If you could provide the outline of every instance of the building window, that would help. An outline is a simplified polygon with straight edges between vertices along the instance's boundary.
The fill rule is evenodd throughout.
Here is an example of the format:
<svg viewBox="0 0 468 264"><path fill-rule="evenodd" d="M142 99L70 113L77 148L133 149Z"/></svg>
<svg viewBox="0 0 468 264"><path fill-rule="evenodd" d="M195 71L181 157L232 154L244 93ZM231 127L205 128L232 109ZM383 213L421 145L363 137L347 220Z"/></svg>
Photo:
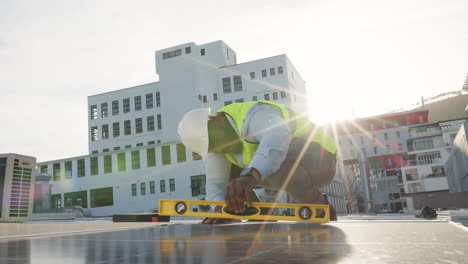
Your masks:
<svg viewBox="0 0 468 264"><path fill-rule="evenodd" d="M267 77L267 71L266 70L262 70L262 75L263 79L265 77Z"/></svg>
<svg viewBox="0 0 468 264"><path fill-rule="evenodd" d="M97 105L92 105L90 108L90 116L91 120L94 120L98 118L98 112Z"/></svg>
<svg viewBox="0 0 468 264"><path fill-rule="evenodd" d="M218 98L217 93L213 93L213 101L217 101Z"/></svg>
<svg viewBox="0 0 468 264"><path fill-rule="evenodd" d="M48 165L41 165L40 168L40 173L43 174L48 174Z"/></svg>
<svg viewBox="0 0 468 264"><path fill-rule="evenodd" d="M123 153L118 153L117 155L117 159L118 171L125 171L126 169L126 156L125 152L121 152Z"/></svg>
<svg viewBox="0 0 468 264"><path fill-rule="evenodd" d="M417 169L409 169L405 171L406 180L409 181L417 180L418 178L418 173Z"/></svg>
<svg viewBox="0 0 468 264"><path fill-rule="evenodd" d="M257 96L253 96L252 99L252 101L258 101L258 100Z"/></svg>
<svg viewBox="0 0 468 264"><path fill-rule="evenodd" d="M264 97L265 100L270 100L270 95L269 94L265 94Z"/></svg>
<svg viewBox="0 0 468 264"><path fill-rule="evenodd" d="M386 152L389 153L390 151L390 145L386 145Z"/></svg>
<svg viewBox="0 0 468 264"><path fill-rule="evenodd" d="M194 175L196 176L191 176L191 185L192 197L195 196L202 195L206 195L205 187L206 181L206 176L204 175Z"/></svg>
<svg viewBox="0 0 468 264"><path fill-rule="evenodd" d="M165 180L160 180L160 192L163 193L166 191L166 187Z"/></svg>
<svg viewBox="0 0 468 264"><path fill-rule="evenodd" d="M116 123L113 123L113 137L119 137L120 135L120 124L118 122L114 122Z"/></svg>
<svg viewBox="0 0 468 264"><path fill-rule="evenodd" d="M152 109L154 105L153 104L153 95L151 92L150 94L146 94L146 108L148 109Z"/></svg>
<svg viewBox="0 0 468 264"><path fill-rule="evenodd" d="M238 99L235 100L236 103L240 103L244 102L244 99L242 98Z"/></svg>
<svg viewBox="0 0 468 264"><path fill-rule="evenodd" d="M90 190L91 205L91 209L92 208L107 206L112 206L113 204L113 189L112 187L108 187L106 188L105 188Z"/></svg>
<svg viewBox="0 0 468 264"><path fill-rule="evenodd" d="M77 173L78 177L85 177L85 159L79 159L77 162Z"/></svg>
<svg viewBox="0 0 468 264"><path fill-rule="evenodd" d="M250 78L251 80L255 79L255 72L250 72Z"/></svg>
<svg viewBox="0 0 468 264"><path fill-rule="evenodd" d="M124 135L131 135L131 121L129 120L125 120L124 123Z"/></svg>
<svg viewBox="0 0 468 264"><path fill-rule="evenodd" d="M112 173L112 155L104 155L104 173Z"/></svg>
<svg viewBox="0 0 468 264"><path fill-rule="evenodd" d="M377 153L377 148L375 145L373 148L374 151L374 155L378 154Z"/></svg>
<svg viewBox="0 0 468 264"><path fill-rule="evenodd" d="M394 120L393 122L393 126L396 127L400 126L399 125L399 120Z"/></svg>
<svg viewBox="0 0 468 264"><path fill-rule="evenodd" d="M67 161L64 163L65 167L65 179L71 179L72 177L72 161Z"/></svg>
<svg viewBox="0 0 468 264"><path fill-rule="evenodd" d="M191 52L191 47L186 47L185 49L185 53L188 54L192 53Z"/></svg>
<svg viewBox="0 0 468 264"><path fill-rule="evenodd" d="M99 168L98 157L92 157L90 158L90 162L91 170L90 168L91 174L92 176L100 174L99 173Z"/></svg>
<svg viewBox="0 0 468 264"><path fill-rule="evenodd" d="M148 116L147 119L147 128L148 132L150 131L154 131L155 129L154 116Z"/></svg>
<svg viewBox="0 0 468 264"><path fill-rule="evenodd" d="M156 107L160 107L161 106L160 93L161 92L156 92Z"/></svg>
<svg viewBox="0 0 468 264"><path fill-rule="evenodd" d="M399 140L401 136L400 134L400 131L396 131L396 135Z"/></svg>
<svg viewBox="0 0 468 264"><path fill-rule="evenodd" d="M430 153L427 153L421 154L417 156L418 165L433 164L438 163L442 163L441 156L440 152L434 152Z"/></svg>
<svg viewBox="0 0 468 264"><path fill-rule="evenodd" d="M157 124L158 130L161 130L162 129L162 125L161 114L158 114L157 117Z"/></svg>
<svg viewBox="0 0 468 264"><path fill-rule="evenodd" d="M132 151L131 154L132 165L132 169L140 169L140 154L139 150L134 150L136 151Z"/></svg>
<svg viewBox="0 0 468 264"><path fill-rule="evenodd" d="M207 97L205 94L203 97L203 103L207 103Z"/></svg>
<svg viewBox="0 0 468 264"><path fill-rule="evenodd" d="M125 113L129 113L130 111L130 100L129 98L125 98L124 100L123 98L123 112Z"/></svg>
<svg viewBox="0 0 468 264"><path fill-rule="evenodd" d="M275 68L270 68L270 76L274 76L275 74Z"/></svg>
<svg viewBox="0 0 468 264"><path fill-rule="evenodd" d="M174 57L181 56L181 49L177 49L179 50L170 51L170 52L163 53L163 59L173 58Z"/></svg>
<svg viewBox="0 0 468 264"><path fill-rule="evenodd" d="M178 163L185 162L186 160L186 150L185 146L181 143L177 143L179 144L176 144L177 154L177 161Z"/></svg>
<svg viewBox="0 0 468 264"><path fill-rule="evenodd" d="M419 115L419 123L424 123L424 120L422 115Z"/></svg>
<svg viewBox="0 0 468 264"><path fill-rule="evenodd" d="M201 155L197 154L199 153L192 152L192 160L202 160L202 159Z"/></svg>
<svg viewBox="0 0 468 264"><path fill-rule="evenodd" d="M132 196L137 196L137 185L136 184L132 184L131 186Z"/></svg>
<svg viewBox="0 0 468 264"><path fill-rule="evenodd" d="M388 134L386 133L384 133L384 137L385 141L388 141Z"/></svg>
<svg viewBox="0 0 468 264"><path fill-rule="evenodd" d="M205 49L204 48L200 50L201 56L205 56Z"/></svg>
<svg viewBox="0 0 468 264"><path fill-rule="evenodd" d="M142 109L141 100L141 96L135 96L134 99L135 111L140 111Z"/></svg>
<svg viewBox="0 0 468 264"><path fill-rule="evenodd" d="M231 88L231 78L229 77L227 77L222 79L223 87L223 93L231 93L232 89Z"/></svg>
<svg viewBox="0 0 468 264"><path fill-rule="evenodd" d="M279 93L275 92L271 95L273 95L273 100L278 100L278 94Z"/></svg>
<svg viewBox="0 0 468 264"><path fill-rule="evenodd" d="M108 139L109 137L109 129L108 124L106 124L102 126L102 139Z"/></svg>
<svg viewBox="0 0 468 264"><path fill-rule="evenodd" d="M280 66L278 68L278 74L283 74L283 68L284 67Z"/></svg>
<svg viewBox="0 0 468 264"><path fill-rule="evenodd" d="M101 117L103 118L108 117L108 104L106 103L102 103L101 106Z"/></svg>
<svg viewBox="0 0 468 264"><path fill-rule="evenodd" d="M224 107L225 106L232 104L232 101L225 101L224 103Z"/></svg>
<svg viewBox="0 0 468 264"><path fill-rule="evenodd" d="M154 181L150 181L150 194L155 194L155 182Z"/></svg>
<svg viewBox="0 0 468 264"><path fill-rule="evenodd" d="M91 128L91 141L97 141L98 139L98 128L99 127L95 126Z"/></svg>
<svg viewBox="0 0 468 264"><path fill-rule="evenodd" d="M146 195L146 185L143 181L143 183L140 183L140 191L141 195Z"/></svg>
<svg viewBox="0 0 468 264"><path fill-rule="evenodd" d="M233 76L234 87L234 91L236 92L238 91L242 91L242 80L241 75L235 75L237 76Z"/></svg>
<svg viewBox="0 0 468 264"><path fill-rule="evenodd" d="M142 118L137 118L135 121L136 134L137 133L142 133L143 131L143 125Z"/></svg>
<svg viewBox="0 0 468 264"><path fill-rule="evenodd" d="M86 208L88 207L87 196L87 191L78 191L76 192L64 193L64 205L65 207L76 206L81 206L82 208Z"/></svg>
<svg viewBox="0 0 468 264"><path fill-rule="evenodd" d="M126 145L124 146L126 150L127 149L128 149L132 147L131 145Z"/></svg>
<svg viewBox="0 0 468 264"><path fill-rule="evenodd" d="M114 115L118 115L119 113L119 102L117 101L113 101L112 104L112 113L113 117Z"/></svg>
<svg viewBox="0 0 468 264"><path fill-rule="evenodd" d="M286 98L286 92L284 91L280 91L280 94L281 98Z"/></svg>
<svg viewBox="0 0 468 264"><path fill-rule="evenodd" d="M172 191L170 192L175 191L175 179L173 178L174 179L169 179L170 187L170 191Z"/></svg>
<svg viewBox="0 0 468 264"><path fill-rule="evenodd" d="M155 148L148 148L147 151L147 167L152 167L156 166L156 159Z"/></svg>
<svg viewBox="0 0 468 264"><path fill-rule="evenodd" d="M165 165L171 164L171 160L170 145L166 145L161 147L162 153L162 164Z"/></svg>

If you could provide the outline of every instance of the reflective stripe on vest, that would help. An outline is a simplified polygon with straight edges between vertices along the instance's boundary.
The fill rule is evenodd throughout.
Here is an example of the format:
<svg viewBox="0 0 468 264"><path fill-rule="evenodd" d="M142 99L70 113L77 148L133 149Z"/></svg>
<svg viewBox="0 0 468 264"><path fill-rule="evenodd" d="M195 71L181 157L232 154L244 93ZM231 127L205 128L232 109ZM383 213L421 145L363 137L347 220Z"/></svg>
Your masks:
<svg viewBox="0 0 468 264"><path fill-rule="evenodd" d="M286 122L289 122L290 116L288 109L284 105L275 103L268 101L261 101L255 102L248 102L231 104L220 109L219 112L228 114L234 121L243 145L242 152L242 157L243 165L239 164L233 154L227 153L225 155L230 162L244 168L249 165L258 147L258 143L250 143L244 140L242 133L242 127L248 111L254 104L258 103L268 105L280 110L283 118ZM311 123L305 115L300 115L296 114L295 130L293 136L294 137L302 137L311 133L314 135L310 139L311 142L315 142L319 144L330 153L335 154L336 152L336 146L334 140L321 128L313 128Z"/></svg>

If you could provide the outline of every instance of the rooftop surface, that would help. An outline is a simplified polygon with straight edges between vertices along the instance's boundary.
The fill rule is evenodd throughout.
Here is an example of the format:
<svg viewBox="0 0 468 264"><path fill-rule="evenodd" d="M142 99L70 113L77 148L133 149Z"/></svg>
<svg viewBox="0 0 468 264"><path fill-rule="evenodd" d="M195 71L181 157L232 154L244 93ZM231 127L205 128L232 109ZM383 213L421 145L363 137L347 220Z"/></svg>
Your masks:
<svg viewBox="0 0 468 264"><path fill-rule="evenodd" d="M324 224L293 222L251 222L217 225L202 225L199 220L177 220L166 223L113 223L104 221L100 222L51 222L16 224L0 224L0 263L189 263L465 263L468 255L468 228L446 220L420 220L410 216L347 216L340 218L338 222Z"/></svg>

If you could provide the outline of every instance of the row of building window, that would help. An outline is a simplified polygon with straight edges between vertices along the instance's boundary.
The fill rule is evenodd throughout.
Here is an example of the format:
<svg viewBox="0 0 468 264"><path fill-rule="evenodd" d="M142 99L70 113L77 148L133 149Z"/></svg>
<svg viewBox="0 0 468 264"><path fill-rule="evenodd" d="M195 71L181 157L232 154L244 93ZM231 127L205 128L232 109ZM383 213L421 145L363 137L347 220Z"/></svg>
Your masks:
<svg viewBox="0 0 468 264"><path fill-rule="evenodd" d="M276 68L270 68L269 71L270 76L275 76L276 74ZM284 67L281 66L277 67L278 76L284 73L283 68ZM262 77L263 78L267 77L267 71L268 70L264 69L260 71L262 72L261 73ZM251 80L256 79L256 73L254 72L250 72L250 78Z"/></svg>
<svg viewBox="0 0 468 264"><path fill-rule="evenodd" d="M90 120L94 120L98 119L99 114L98 109L98 105L90 105ZM131 110L131 105L130 98L124 98L122 101L122 107L123 113L129 113ZM109 116L109 106L107 102L105 103L101 103L100 116L101 118L105 118ZM154 108L154 100L153 95L154 94L150 93L145 95L146 103L146 109L150 109ZM133 102L134 100L134 111L142 111L142 96L135 96ZM116 100L111 102L112 108L111 110L112 116L118 115L120 112L120 107L119 102L120 101ZM156 107L161 107L161 101L160 92L155 92L156 103Z"/></svg>
<svg viewBox="0 0 468 264"><path fill-rule="evenodd" d="M412 119L407 118L400 120L401 119L396 119L392 121L383 120L381 126L382 129L384 129L392 127L398 127L404 124L405 125L407 126L415 124L416 123L411 120ZM418 118L418 122L421 123L419 124L424 123L424 119L423 115L419 115ZM377 128L375 124L373 123L371 123L369 124L370 130L374 130Z"/></svg>
<svg viewBox="0 0 468 264"><path fill-rule="evenodd" d="M99 159L102 159L103 169L103 173L107 174L115 172L122 172L127 170L127 153L130 153L131 167L132 170L140 169L142 165L141 162L141 150L133 150L129 152L123 152L99 156L91 156L87 162L85 158L76 160L75 166L73 166L73 162L72 160L64 162L64 171L62 171L61 163L52 163L52 177L54 181L59 181L63 172L65 179L72 179L73 175L77 177L86 177L86 162L89 163L89 171L91 176L99 175ZM156 156L156 147L146 148L146 167L157 167ZM171 156L171 149L170 145L161 146L161 161L162 165L168 165L172 163ZM177 143L176 146L176 154L177 163L187 162L186 150L185 146L181 143ZM40 173L45 175L49 174L49 164L40 166ZM192 160L201 160L201 156L192 152ZM117 166L113 167L113 156L116 158Z"/></svg>
<svg viewBox="0 0 468 264"><path fill-rule="evenodd" d="M381 142L377 140L377 136L376 135L372 135L372 142L375 144L379 143L380 144ZM400 131L396 131L395 134L397 139L399 139L401 138L401 134ZM360 136L360 143L362 146L365 142L365 140L364 136ZM384 133L384 140L387 141L389 140L389 136L388 133ZM350 138L348 139L349 145L354 145L353 140L354 142L353 138ZM340 140L339 142L341 146L344 140Z"/></svg>
<svg viewBox="0 0 468 264"><path fill-rule="evenodd" d="M52 208L56 208L76 206L80 206L84 208L88 208L87 190L82 191L64 193L63 198L63 204L62 201L62 194L55 194L51 195L51 204ZM106 206L111 206L114 204L113 197L113 187L107 187L105 188L93 189L89 190L90 194L90 208L94 208Z"/></svg>
<svg viewBox="0 0 468 264"><path fill-rule="evenodd" d="M182 54L182 49L179 49L175 50L163 53L162 56L163 59L167 59L179 56L183 55ZM185 47L185 54L190 54L191 52L191 47ZM201 56L205 56L205 52L206 53L204 48L200 49L200 54Z"/></svg>
<svg viewBox="0 0 468 264"><path fill-rule="evenodd" d="M146 121L146 126L147 132L155 131L155 123L154 116L147 116ZM121 136L120 122L113 122L112 125L112 134L113 138L117 138L117 137ZM109 124L105 124L101 126L101 139L104 140L110 138ZM143 118L136 118L134 122L135 124L135 134L143 133ZM131 120L124 120L123 135L128 136L132 134L131 124ZM98 126L92 126L91 129L91 141L96 141L99 139L99 135ZM157 124L157 129L162 131L162 121L160 113L156 117Z"/></svg>
<svg viewBox="0 0 468 264"><path fill-rule="evenodd" d="M149 194L156 194L156 192L155 181L150 181L149 184ZM175 178L169 179L169 191L174 193L175 189L175 179L173 179ZM165 193L166 191L166 180L160 180L160 193ZM146 184L147 183L144 182L140 183L140 195L146 195ZM132 196L137 196L137 184L135 183L131 185L131 192Z"/></svg>
<svg viewBox="0 0 468 264"><path fill-rule="evenodd" d="M113 150L116 151L123 149L128 149L132 148L132 145L130 144L128 145L126 145L123 147L122 148L119 146L114 147ZM155 143L157 142L158 144L161 143L161 140L157 140L157 141L148 141L148 146L153 145L157 144ZM110 152L110 149L108 148L104 148L103 150L102 148L102 153ZM138 143L134 146L139 147L141 147L145 144L143 143ZM93 154L98 154L99 152L98 150L94 150L90 153Z"/></svg>
<svg viewBox="0 0 468 264"><path fill-rule="evenodd" d="M275 93L272 93L273 100L278 100L278 92L273 92ZM264 94L264 100L266 100L270 101L270 94ZM242 98L235 100L234 103L240 103L244 102L244 99ZM226 101L224 102L224 106L225 106L229 105L233 103L233 101L229 100L231 101ZM281 98L286 98L286 93L283 91L280 92ZM253 96L252 99L252 101L258 101L258 96Z"/></svg>

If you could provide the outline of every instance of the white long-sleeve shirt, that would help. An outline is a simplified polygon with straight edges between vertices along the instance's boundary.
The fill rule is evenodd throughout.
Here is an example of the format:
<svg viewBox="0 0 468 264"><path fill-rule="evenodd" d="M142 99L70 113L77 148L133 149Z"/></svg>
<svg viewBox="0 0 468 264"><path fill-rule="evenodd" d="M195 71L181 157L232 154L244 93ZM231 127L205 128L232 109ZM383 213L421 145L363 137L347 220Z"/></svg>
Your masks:
<svg viewBox="0 0 468 264"><path fill-rule="evenodd" d="M262 180L278 170L280 166L285 159L289 145L292 139L292 135L289 127L283 118L280 111L268 105L254 104L248 111L242 127L243 140L253 143L260 143L251 161L246 167L253 167L260 173ZM224 153L208 153L206 161L206 200L211 201L224 201L224 195L226 186L229 180L231 165ZM243 164L242 157L242 153L237 153L235 157L238 163ZM232 126L239 136L238 131L234 122L229 116L227 116Z"/></svg>

